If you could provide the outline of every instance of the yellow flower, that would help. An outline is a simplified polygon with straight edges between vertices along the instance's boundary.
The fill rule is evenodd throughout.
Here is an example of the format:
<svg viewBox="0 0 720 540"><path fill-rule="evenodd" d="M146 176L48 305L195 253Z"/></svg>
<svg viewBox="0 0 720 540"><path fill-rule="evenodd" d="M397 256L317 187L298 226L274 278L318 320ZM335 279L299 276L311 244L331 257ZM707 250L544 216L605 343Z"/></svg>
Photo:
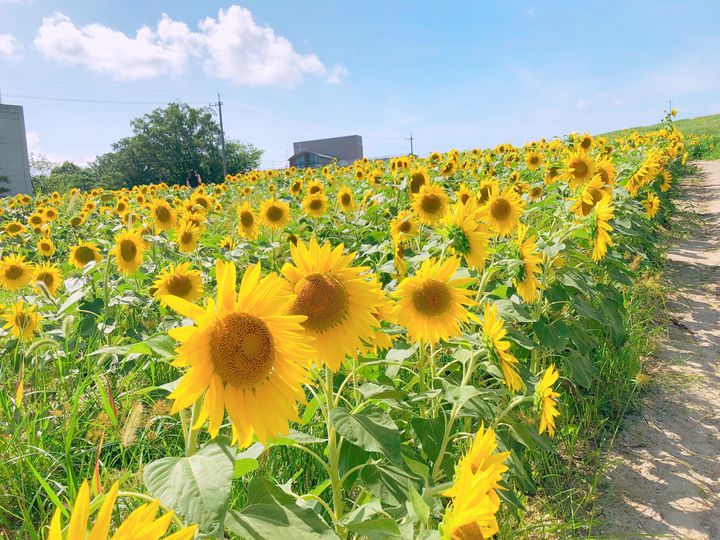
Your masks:
<svg viewBox="0 0 720 540"><path fill-rule="evenodd" d="M364 342L370 341L379 325L377 317L386 300L377 281L367 275L368 268L349 266L356 254L343 255L343 244L333 248L326 242L321 248L313 236L307 246L301 240L290 246L293 263L286 263L281 271L289 283L296 298L290 309L290 314L306 316L302 325L313 340L311 344L315 351L314 360L318 363L325 363L333 371L337 371L347 355L354 358Z"/></svg>
<svg viewBox="0 0 720 540"><path fill-rule="evenodd" d="M118 268L121 273L128 275L135 273L142 263L145 246L140 229L129 230L123 229L116 235L115 239L116 245L110 252L115 257Z"/></svg>
<svg viewBox="0 0 720 540"><path fill-rule="evenodd" d="M113 535L109 536L113 519L112 517L119 490L119 483L115 482L105 497L93 521L89 523L91 511L91 507L88 483L84 481L81 486L72 510L67 528L67 540L131 540L159 540L164 537L164 540L191 540L196 535L197 525L186 527L172 534L165 536L174 516L172 512L162 514L156 519L159 507L158 500L141 505L117 526ZM58 506L52 518L48 535L48 540L63 540L63 536L61 519L62 513ZM89 537L87 532L89 526L91 526Z"/></svg>
<svg viewBox="0 0 720 540"><path fill-rule="evenodd" d="M283 229L290 221L290 207L286 202L276 199L269 199L262 202L260 209L260 218L263 223L272 229Z"/></svg>
<svg viewBox="0 0 720 540"><path fill-rule="evenodd" d="M99 250L95 244L90 242L82 242L71 248L69 258L71 263L78 269L83 269L90 261L98 262L102 259Z"/></svg>
<svg viewBox="0 0 720 540"><path fill-rule="evenodd" d="M36 311L36 306L32 305L27 305L21 300L11 306L11 311L0 316L7 322L3 327L6 330L10 330L12 335L17 338L24 340L29 340L38 330L42 318Z"/></svg>
<svg viewBox="0 0 720 540"><path fill-rule="evenodd" d="M532 171L536 170L542 166L543 162L543 156L540 152L534 151L530 151L526 153L525 160L526 165L527 169Z"/></svg>
<svg viewBox="0 0 720 540"><path fill-rule="evenodd" d="M428 172L425 167L420 167L414 170L413 170L410 176L410 180L408 186L411 194L415 194L419 193L422 187L429 184L430 180Z"/></svg>
<svg viewBox="0 0 720 540"><path fill-rule="evenodd" d="M29 284L32 278L33 272L31 264L25 261L24 256L13 254L4 257L0 262L0 287L4 288L9 291L15 291Z"/></svg>
<svg viewBox="0 0 720 540"><path fill-rule="evenodd" d="M308 195L316 195L324 193L325 189L322 183L316 180L314 180L308 183L307 188Z"/></svg>
<svg viewBox="0 0 720 540"><path fill-rule="evenodd" d="M33 280L35 283L35 289L39 290L38 282L42 282L51 296L55 296L59 287L60 287L62 280L62 272L57 266L48 263L44 263L35 267Z"/></svg>
<svg viewBox="0 0 720 540"><path fill-rule="evenodd" d="M543 288L537 277L541 272L540 263L542 259L537 252L537 245L535 241L535 237L531 235L527 235L528 227L521 223L518 227L518 236L516 243L522 263L518 273L512 281L518 293L525 302L532 303L540 298L539 289Z"/></svg>
<svg viewBox="0 0 720 540"><path fill-rule="evenodd" d="M461 255L470 268L477 269L482 269L488 254L488 244L490 235L485 224L479 221L477 211L473 211L473 204L462 205L459 201L446 219L448 233L453 251L459 255Z"/></svg>
<svg viewBox="0 0 720 540"><path fill-rule="evenodd" d="M151 205L151 212L154 222L156 228L161 231L166 231L175 228L177 219L175 211L171 205L165 201L157 198Z"/></svg>
<svg viewBox="0 0 720 540"><path fill-rule="evenodd" d="M588 216L599 201L609 194L604 189L604 184L600 176L596 175L579 193L575 203L572 208L579 216Z"/></svg>
<svg viewBox="0 0 720 540"><path fill-rule="evenodd" d="M481 210L481 216L487 221L493 231L504 236L508 236L517 228L520 218L523 214L525 209L525 204L516 191L510 188L506 188L500 194L494 189L490 194L487 203Z"/></svg>
<svg viewBox="0 0 720 540"><path fill-rule="evenodd" d="M183 220L179 225L175 232L175 237L178 244L178 249L184 253L193 253L197 248L201 233L200 228L192 222Z"/></svg>
<svg viewBox="0 0 720 540"><path fill-rule="evenodd" d="M5 231L9 236L14 237L24 233L27 229L23 224L17 221L11 221L5 225Z"/></svg>
<svg viewBox="0 0 720 540"><path fill-rule="evenodd" d="M663 182L661 183L660 188L662 192L666 192L670 189L672 182L672 176L670 172L664 169L661 173L662 179L663 177Z"/></svg>
<svg viewBox="0 0 720 540"><path fill-rule="evenodd" d="M643 204L646 210L646 216L649 218L654 218L657 214L659 210L661 205L659 197L654 193L650 192L647 197Z"/></svg>
<svg viewBox="0 0 720 540"><path fill-rule="evenodd" d="M505 383L514 393L522 387L522 380L518 372L517 367L518 360L510 351L510 343L504 339L507 333L503 325L502 320L498 317L497 308L494 304L487 304L485 307L482 325L482 329L485 341L485 347L491 359L499 363L502 371Z"/></svg>
<svg viewBox="0 0 720 540"><path fill-rule="evenodd" d="M324 193L313 195L309 195L303 200L302 204L304 209L307 214L314 218L321 218L327 211L327 199Z"/></svg>
<svg viewBox="0 0 720 540"><path fill-rule="evenodd" d="M421 222L428 225L436 225L444 218L447 213L449 206L449 198L443 189L438 184L427 184L420 187L418 193L413 196L412 203L412 210Z"/></svg>
<svg viewBox="0 0 720 540"><path fill-rule="evenodd" d="M280 278L274 273L262 279L260 265L249 266L242 277L240 288L236 291L236 269L233 263L218 261L216 267L218 290L216 303L209 300L204 308L175 296L162 297L165 303L183 316L194 320L195 325L171 329L168 333L181 343L174 366L189 368L169 397L174 401L172 409L173 414L204 398L195 425L196 429L208 422L208 431L212 437L218 435L226 409L232 425L233 441L245 448L251 443L254 435L263 443L279 434L288 434L288 420L298 421L297 404L305 401L303 386L308 381L307 368L312 352L301 324L307 318L301 315L289 315L288 310L295 300L295 296L286 294Z"/></svg>
<svg viewBox="0 0 720 540"><path fill-rule="evenodd" d="M349 187L342 187L338 192L337 197L337 201L340 208L342 212L349 213L354 210L354 201L352 192Z"/></svg>
<svg viewBox="0 0 720 540"><path fill-rule="evenodd" d="M605 196L597 203L591 225L591 233L593 240L593 248L592 259L596 261L600 260L606 255L608 247L613 245L612 239L609 233L613 230L609 222L614 217L614 207L611 196Z"/></svg>
<svg viewBox="0 0 720 540"><path fill-rule="evenodd" d="M38 242L37 248L39 253L44 257L50 257L56 252L56 248L53 242L50 238L41 238Z"/></svg>
<svg viewBox="0 0 720 540"><path fill-rule="evenodd" d="M255 240L258 235L258 221L250 205L246 201L240 207L239 205L237 212L239 221L238 232L241 236L250 240Z"/></svg>
<svg viewBox="0 0 720 540"><path fill-rule="evenodd" d="M153 284L155 291L153 295L163 303L163 297L167 295L172 295L191 302L195 302L202 296L204 289L201 272L193 270L189 262L183 262L176 266L172 264L167 268L163 269Z"/></svg>
<svg viewBox="0 0 720 540"><path fill-rule="evenodd" d="M396 243L410 239L417 235L419 226L413 214L409 211L400 211L396 218L391 221L391 237L395 243Z"/></svg>
<svg viewBox="0 0 720 540"><path fill-rule="evenodd" d="M555 432L555 419L559 414L556 401L560 394L554 391L552 387L558 380L559 375L554 365L550 365L545 372L542 379L537 386L535 390L535 396L536 408L540 410L540 416L539 433L541 434L547 431L550 436L554 436Z"/></svg>
<svg viewBox="0 0 720 540"><path fill-rule="evenodd" d="M590 181L593 177L595 173L595 164L593 159L581 150L572 153L567 159L562 174L564 178L568 181L570 189L574 191L580 186Z"/></svg>
<svg viewBox="0 0 720 540"><path fill-rule="evenodd" d="M415 276L403 280L393 294L398 300L393 309L393 315L399 324L406 327L410 341L434 344L460 335L461 331L460 325L466 323L471 316L466 307L473 305L472 292L463 288L473 280L466 278L453 278L459 267L460 259L456 257L450 257L444 261L431 259L425 260Z"/></svg>
<svg viewBox="0 0 720 540"><path fill-rule="evenodd" d="M471 189L464 183L462 183L459 188L457 192L457 202L465 206L469 206L474 209L476 203L476 199L475 195Z"/></svg>

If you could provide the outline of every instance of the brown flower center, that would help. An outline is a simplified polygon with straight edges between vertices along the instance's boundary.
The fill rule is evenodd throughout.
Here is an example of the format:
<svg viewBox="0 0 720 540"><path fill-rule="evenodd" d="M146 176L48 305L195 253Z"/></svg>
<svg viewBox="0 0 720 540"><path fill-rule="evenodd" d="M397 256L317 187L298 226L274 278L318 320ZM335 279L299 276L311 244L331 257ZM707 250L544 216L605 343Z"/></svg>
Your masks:
<svg viewBox="0 0 720 540"><path fill-rule="evenodd" d="M435 316L443 314L447 310L450 305L451 299L450 291L445 283L434 279L430 279L412 293L412 301L415 309L423 315L430 316Z"/></svg>
<svg viewBox="0 0 720 540"><path fill-rule="evenodd" d="M36 281L42 281L49 290L53 287L55 280L53 274L49 272L42 272L35 277Z"/></svg>
<svg viewBox="0 0 720 540"><path fill-rule="evenodd" d="M434 214L438 213L442 206L442 201L439 196L432 194L423 196L421 203L421 207L424 212L428 214Z"/></svg>
<svg viewBox="0 0 720 540"><path fill-rule="evenodd" d="M411 175L410 188L411 193L415 194L419 192L420 188L426 183L426 179L424 174L418 172Z"/></svg>
<svg viewBox="0 0 720 540"><path fill-rule="evenodd" d="M506 198L502 197L498 197L491 203L490 208L490 212L493 218L498 221L505 221L510 215L512 211L512 205Z"/></svg>
<svg viewBox="0 0 720 540"><path fill-rule="evenodd" d="M138 251L137 244L132 240L126 239L121 241L120 246L120 254L122 259L126 261L134 261L137 255Z"/></svg>
<svg viewBox="0 0 720 540"><path fill-rule="evenodd" d="M588 172L588 168L587 164L583 161L578 160L572 163L573 175L579 178L584 178Z"/></svg>
<svg viewBox="0 0 720 540"><path fill-rule="evenodd" d="M302 323L305 328L314 332L321 333L338 325L346 318L349 306L348 296L342 283L332 276L325 274L311 274L299 281L295 288L297 297L290 311L293 315L304 315L308 317L306 321Z"/></svg>
<svg viewBox="0 0 720 540"><path fill-rule="evenodd" d="M252 213L248 211L242 211L240 217L240 221L242 226L246 228L248 228L252 226L254 222L254 218Z"/></svg>
<svg viewBox="0 0 720 540"><path fill-rule="evenodd" d="M174 275L169 277L166 283L166 287L169 294L182 298L184 298L192 291L192 283L189 277L182 275Z"/></svg>
<svg viewBox="0 0 720 540"><path fill-rule="evenodd" d="M451 536L452 540L485 540L480 527L476 521L472 521L454 529Z"/></svg>
<svg viewBox="0 0 720 540"><path fill-rule="evenodd" d="M404 219L398 226L398 230L403 233L408 233L411 229L411 224L408 219Z"/></svg>
<svg viewBox="0 0 720 540"><path fill-rule="evenodd" d="M14 264L7 266L5 271L5 275L6 279L13 280L18 279L24 275L24 270L22 266Z"/></svg>
<svg viewBox="0 0 720 540"><path fill-rule="evenodd" d="M460 194L460 200L463 205L465 205L470 199L470 194L464 192Z"/></svg>
<svg viewBox="0 0 720 540"><path fill-rule="evenodd" d="M266 215L267 219L271 222L276 222L280 221L283 217L283 211L280 207L276 206L271 206L266 210Z"/></svg>
<svg viewBox="0 0 720 540"><path fill-rule="evenodd" d="M86 246L80 246L75 253L75 259L79 262L84 265L91 261L95 260L94 253L92 249Z"/></svg>
<svg viewBox="0 0 720 540"><path fill-rule="evenodd" d="M192 232L186 231L181 234L180 242L183 244L190 244L193 240L194 238Z"/></svg>
<svg viewBox="0 0 720 540"><path fill-rule="evenodd" d="M322 187L317 185L312 185L309 189L309 193L312 195L319 193L321 190L322 192Z"/></svg>
<svg viewBox="0 0 720 540"><path fill-rule="evenodd" d="M30 326L31 320L29 316L25 313L17 313L14 320L15 326L21 329L24 329Z"/></svg>
<svg viewBox="0 0 720 540"><path fill-rule="evenodd" d="M348 193L343 193L341 196L341 204L344 206L350 206L352 199L350 194Z"/></svg>
<svg viewBox="0 0 720 540"><path fill-rule="evenodd" d="M210 356L216 372L225 383L241 389L253 387L264 380L272 371L276 353L272 335L264 321L254 316L243 313L231 313L216 323L209 340Z"/></svg>
<svg viewBox="0 0 720 540"><path fill-rule="evenodd" d="M171 213L169 209L163 206L161 206L156 209L155 214L158 221L162 223L168 223L171 219Z"/></svg>
<svg viewBox="0 0 720 540"><path fill-rule="evenodd" d="M317 211L321 210L323 207L323 203L322 199L318 198L313 198L309 203L308 207L312 210Z"/></svg>

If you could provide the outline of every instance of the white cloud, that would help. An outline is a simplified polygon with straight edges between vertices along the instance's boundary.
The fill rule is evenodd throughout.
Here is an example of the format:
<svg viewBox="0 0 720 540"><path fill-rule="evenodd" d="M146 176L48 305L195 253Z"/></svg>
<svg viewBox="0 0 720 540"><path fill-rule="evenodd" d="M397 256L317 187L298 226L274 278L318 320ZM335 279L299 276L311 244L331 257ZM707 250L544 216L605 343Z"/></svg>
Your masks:
<svg viewBox="0 0 720 540"><path fill-rule="evenodd" d="M28 151L30 153L41 153L40 142L39 136L37 132L27 132L26 136Z"/></svg>
<svg viewBox="0 0 720 540"><path fill-rule="evenodd" d="M22 47L21 43L11 34L6 33L4 34L0 34L0 57L5 57L12 60L18 58L19 52Z"/></svg>
<svg viewBox="0 0 720 540"><path fill-rule="evenodd" d="M198 31L192 31L186 23L172 20L168 15L163 14L155 29L145 26L138 29L134 38L97 22L78 28L69 17L59 12L44 19L34 41L35 46L49 59L72 65L83 65L93 71L108 74L118 80L138 80L185 73L193 59L199 59L206 74L238 85L253 86L268 85L290 87L296 84L306 75L322 76L329 83L338 83L348 72L343 66L328 67L314 54L302 54L297 52L290 41L281 36L277 36L272 28L257 24L250 11L235 4L226 10L219 10L217 18L208 17L198 23Z"/></svg>

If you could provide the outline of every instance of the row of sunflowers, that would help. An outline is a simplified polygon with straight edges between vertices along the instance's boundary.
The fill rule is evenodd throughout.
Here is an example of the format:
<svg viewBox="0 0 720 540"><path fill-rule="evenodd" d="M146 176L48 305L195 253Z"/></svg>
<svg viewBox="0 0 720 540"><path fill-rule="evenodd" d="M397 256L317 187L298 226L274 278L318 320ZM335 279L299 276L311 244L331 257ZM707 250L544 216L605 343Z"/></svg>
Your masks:
<svg viewBox="0 0 720 540"><path fill-rule="evenodd" d="M5 530L52 539L111 538L276 537L286 533L299 538L490 538L500 532L508 538L513 514L535 489L537 456L554 452L553 439L563 428L563 410L603 379L592 362L597 348L622 349L625 339L625 295L657 241L657 226L672 208L668 193L687 160L684 141L668 120L666 129L614 140L584 135L485 150L456 151L302 170L252 171L191 190L181 185L144 185L122 190L20 195L0 201L0 341L3 396L0 400L0 450L10 458L0 472L0 480L11 488L0 499Z"/></svg>

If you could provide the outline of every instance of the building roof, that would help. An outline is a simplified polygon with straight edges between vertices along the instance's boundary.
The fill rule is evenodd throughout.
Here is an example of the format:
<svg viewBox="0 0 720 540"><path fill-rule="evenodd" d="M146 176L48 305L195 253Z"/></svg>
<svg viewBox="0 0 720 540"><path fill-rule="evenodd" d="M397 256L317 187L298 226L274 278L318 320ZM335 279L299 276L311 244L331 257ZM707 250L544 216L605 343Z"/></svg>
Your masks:
<svg viewBox="0 0 720 540"><path fill-rule="evenodd" d="M313 154L318 156L324 158L332 160L337 159L333 156L322 154L317 152L307 151L303 151L293 154L289 159L288 157L288 161L295 159L302 155L309 154Z"/></svg>

